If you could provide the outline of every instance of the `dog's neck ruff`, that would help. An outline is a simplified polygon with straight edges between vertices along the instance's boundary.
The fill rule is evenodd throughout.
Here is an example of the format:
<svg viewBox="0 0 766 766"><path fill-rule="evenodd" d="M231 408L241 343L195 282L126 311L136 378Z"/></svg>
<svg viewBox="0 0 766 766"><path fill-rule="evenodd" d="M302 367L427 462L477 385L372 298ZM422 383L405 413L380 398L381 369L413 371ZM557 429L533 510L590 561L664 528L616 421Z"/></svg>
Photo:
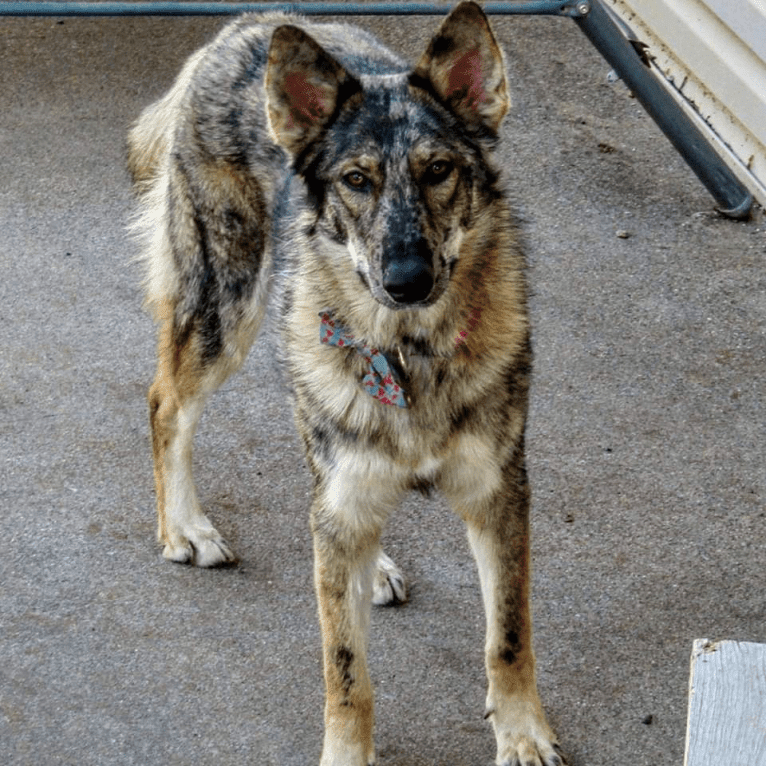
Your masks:
<svg viewBox="0 0 766 766"><path fill-rule="evenodd" d="M340 347L352 347L365 359L367 371L362 380L365 391L383 404L405 408L410 407L411 401L401 382L404 368L404 361L401 349L397 349L398 360L394 361L389 355L354 338L336 319L332 310L326 309L320 312L320 343ZM396 366L401 366L401 372L397 372Z"/></svg>

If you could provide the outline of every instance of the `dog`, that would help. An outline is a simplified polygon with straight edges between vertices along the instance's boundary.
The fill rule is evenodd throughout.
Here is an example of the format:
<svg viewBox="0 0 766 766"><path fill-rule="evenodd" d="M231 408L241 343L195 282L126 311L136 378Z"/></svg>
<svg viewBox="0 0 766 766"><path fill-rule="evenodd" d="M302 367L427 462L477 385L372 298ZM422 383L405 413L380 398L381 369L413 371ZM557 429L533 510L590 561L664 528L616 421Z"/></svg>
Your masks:
<svg viewBox="0 0 766 766"><path fill-rule="evenodd" d="M135 227L142 238L146 301L158 325L158 366L148 395L158 510L158 535L166 559L209 567L234 562L233 552L200 508L191 472L193 434L208 396L241 365L267 311L269 288L277 284L283 360L298 428L314 480L311 517L326 696L322 766L368 766L374 762L373 693L365 660L370 604L405 600L404 578L378 544L386 518L406 491L438 488L465 522L479 572L486 617L487 704L497 741L497 763L506 766L561 766L565 761L537 695L529 602L529 494L524 448L531 357L524 256L517 227L492 160L501 124L510 104L503 56L483 10L473 2L462 2L448 15L413 68L361 29L274 13L240 18L189 59L169 93L144 111L128 136L128 164L142 208Z"/></svg>

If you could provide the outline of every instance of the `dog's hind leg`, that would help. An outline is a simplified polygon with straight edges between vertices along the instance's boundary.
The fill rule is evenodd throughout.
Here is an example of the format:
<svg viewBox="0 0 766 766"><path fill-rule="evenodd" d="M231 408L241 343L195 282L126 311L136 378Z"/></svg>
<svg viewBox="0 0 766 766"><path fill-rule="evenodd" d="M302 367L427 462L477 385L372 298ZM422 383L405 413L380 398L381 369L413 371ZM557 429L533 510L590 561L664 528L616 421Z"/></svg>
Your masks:
<svg viewBox="0 0 766 766"><path fill-rule="evenodd" d="M157 182L147 196L148 213L140 225L146 233L147 301L159 325L158 367L149 398L158 516L158 534L166 559L206 567L234 562L234 554L201 510L192 478L192 441L207 398L243 363L264 315L271 265L265 200L257 179L224 161L203 161L192 151L187 158L179 154L167 158Z"/></svg>
<svg viewBox="0 0 766 766"><path fill-rule="evenodd" d="M172 561L207 567L234 562L235 558L231 549L201 510L192 475L192 444L197 425L208 397L223 381L230 371L223 360L208 366L201 363L198 339L193 335L180 345L174 332L172 318L168 318L160 327L157 374L148 395L157 499L158 525L158 540L164 546L163 556Z"/></svg>
<svg viewBox="0 0 766 766"><path fill-rule="evenodd" d="M229 340L227 351L221 351L212 361L204 357L204 341L199 332L193 331L185 337L179 337L172 316L172 309L167 306L167 317L160 325L158 344L158 362L156 375L148 395L158 513L158 540L164 546L163 555L167 560L209 567L235 562L234 553L200 508L192 473L192 445L197 426L208 398L240 366L256 334L262 313L249 322L242 322L238 332Z"/></svg>

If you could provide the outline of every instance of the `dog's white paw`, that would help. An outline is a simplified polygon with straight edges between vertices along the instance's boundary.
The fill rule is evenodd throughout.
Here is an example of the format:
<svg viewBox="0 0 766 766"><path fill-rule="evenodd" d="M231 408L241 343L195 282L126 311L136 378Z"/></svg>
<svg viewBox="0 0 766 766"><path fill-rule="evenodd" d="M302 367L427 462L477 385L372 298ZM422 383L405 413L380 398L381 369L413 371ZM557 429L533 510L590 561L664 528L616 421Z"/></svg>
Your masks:
<svg viewBox="0 0 766 766"><path fill-rule="evenodd" d="M320 762L320 766L375 766L375 759L374 748L371 743L367 746L363 743L356 741L349 741L331 731L326 731Z"/></svg>
<svg viewBox="0 0 766 766"><path fill-rule="evenodd" d="M558 745L554 745L552 750L546 755L530 740L522 740L513 754L509 754L501 760L496 761L499 766L566 766L566 761Z"/></svg>
<svg viewBox="0 0 766 766"><path fill-rule="evenodd" d="M496 766L566 766L566 760L554 734L546 719L534 686L527 687L526 692L521 692L514 695L500 695L494 692L490 681L485 718L491 719L497 742Z"/></svg>
<svg viewBox="0 0 766 766"><path fill-rule="evenodd" d="M496 764L500 766L566 766L566 760L560 747L551 737L539 731L538 736L500 734L498 738L499 749Z"/></svg>
<svg viewBox="0 0 766 766"><path fill-rule="evenodd" d="M405 581L403 575L391 559L381 550L376 563L376 571L373 589L373 604L380 606L393 605L405 602L407 598Z"/></svg>
<svg viewBox="0 0 766 766"><path fill-rule="evenodd" d="M207 529L198 529L186 530L185 534L173 536L172 540L165 542L163 553L165 559L178 563L186 563L205 568L220 566L234 563L238 560L230 547L216 530L211 527Z"/></svg>

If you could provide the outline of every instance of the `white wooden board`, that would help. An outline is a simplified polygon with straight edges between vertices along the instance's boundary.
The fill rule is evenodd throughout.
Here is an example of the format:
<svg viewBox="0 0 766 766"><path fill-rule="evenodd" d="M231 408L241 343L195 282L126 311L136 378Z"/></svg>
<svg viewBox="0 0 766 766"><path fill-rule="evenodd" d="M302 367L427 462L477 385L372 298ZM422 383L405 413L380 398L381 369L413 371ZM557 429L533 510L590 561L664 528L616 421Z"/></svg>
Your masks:
<svg viewBox="0 0 766 766"><path fill-rule="evenodd" d="M761 204L766 206L766 0L605 0L606 4L630 27L637 38L649 46L648 52L670 93L698 124L720 155Z"/></svg>
<svg viewBox="0 0 766 766"><path fill-rule="evenodd" d="M684 766L766 766L766 645L731 641L712 642L705 639L697 639L692 650L686 749Z"/></svg>

